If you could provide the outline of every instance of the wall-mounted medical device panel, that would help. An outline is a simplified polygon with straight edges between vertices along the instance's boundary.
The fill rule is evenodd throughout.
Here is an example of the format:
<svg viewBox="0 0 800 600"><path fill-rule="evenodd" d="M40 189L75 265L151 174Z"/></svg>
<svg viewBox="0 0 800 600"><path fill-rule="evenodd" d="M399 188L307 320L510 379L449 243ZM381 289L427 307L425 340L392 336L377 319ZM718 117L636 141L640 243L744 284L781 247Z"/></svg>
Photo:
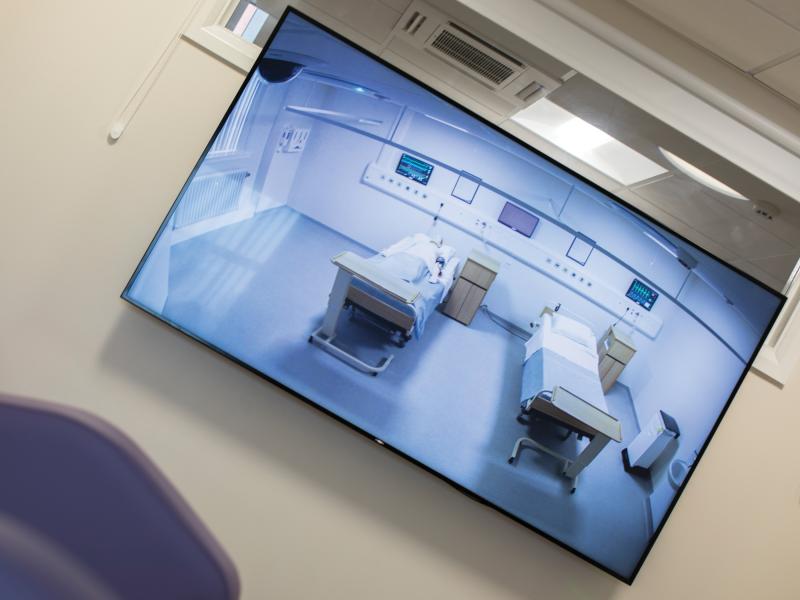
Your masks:
<svg viewBox="0 0 800 600"><path fill-rule="evenodd" d="M662 328L663 321L654 314L643 311L620 291L616 290L598 278L587 269L567 260L563 254L559 255L546 249L534 239L525 237L505 226L495 226L485 221L483 216L470 206L430 189L397 177L393 172L373 163L366 166L361 182L433 216L439 214L438 220L453 226L475 237L476 241L486 239L486 244L499 250L528 267L533 268L581 295L608 311L613 318L618 318L654 340ZM529 321L530 314L520 319L520 326Z"/></svg>
<svg viewBox="0 0 800 600"><path fill-rule="evenodd" d="M414 157L404 153L401 157L396 168L396 173L408 178L423 185L427 185L433 170L433 165Z"/></svg>
<svg viewBox="0 0 800 600"><path fill-rule="evenodd" d="M655 290L638 279L634 279L626 293L626 297L643 307L645 310L650 311L653 307L659 295Z"/></svg>

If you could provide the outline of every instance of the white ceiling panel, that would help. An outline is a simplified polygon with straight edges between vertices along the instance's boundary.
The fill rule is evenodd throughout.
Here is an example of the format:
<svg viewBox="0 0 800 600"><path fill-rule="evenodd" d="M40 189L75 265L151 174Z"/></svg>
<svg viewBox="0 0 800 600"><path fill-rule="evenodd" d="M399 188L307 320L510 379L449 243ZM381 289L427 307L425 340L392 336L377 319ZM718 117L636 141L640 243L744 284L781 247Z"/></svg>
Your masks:
<svg viewBox="0 0 800 600"><path fill-rule="evenodd" d="M403 13L407 9L411 2L411 0L378 0L383 4L388 6L399 13Z"/></svg>
<svg viewBox="0 0 800 600"><path fill-rule="evenodd" d="M800 103L800 55L781 63L756 75L758 79L795 102ZM800 7L800 0L798 0L798 4Z"/></svg>
<svg viewBox="0 0 800 600"><path fill-rule="evenodd" d="M690 223L704 231L702 225L731 219L734 215L717 201L711 193L707 192L705 187L682 175L674 175L635 189L637 194L660 208L664 211L685 222Z"/></svg>
<svg viewBox="0 0 800 600"><path fill-rule="evenodd" d="M800 32L785 22L746 0L627 0L652 17L745 71L750 71L800 48Z"/></svg>
<svg viewBox="0 0 800 600"><path fill-rule="evenodd" d="M792 246L775 237L758 225L749 221L738 219L728 219L713 223L705 223L702 228L704 233L721 244L729 248L737 254L751 260L792 253Z"/></svg>
<svg viewBox="0 0 800 600"><path fill-rule="evenodd" d="M708 237L703 233L694 228L688 223L663 210L658 206L636 194L633 190L624 189L617 192L618 195L632 205L651 217L655 218L657 222L689 240L719 258L729 262L737 258L737 255Z"/></svg>
<svg viewBox="0 0 800 600"><path fill-rule="evenodd" d="M800 30L800 2L797 0L749 0L754 4L758 5L778 18Z"/></svg>
<svg viewBox="0 0 800 600"><path fill-rule="evenodd" d="M394 27L401 14L393 5L403 3L389 2L392 6L373 0L337 0L333 3L329 0L305 0L362 34L379 43L383 43Z"/></svg>
<svg viewBox="0 0 800 600"><path fill-rule="evenodd" d="M769 257L758 259L752 259L751 262L770 275L779 279L782 281L786 281L797 263L797 259L796 255L778 255L780 256Z"/></svg>
<svg viewBox="0 0 800 600"><path fill-rule="evenodd" d="M676 219L685 223L736 256L752 259L793 253L793 246L776 236L760 223L750 218L743 218L724 204L738 202L749 208L750 202L731 199L720 200L721 196L699 184L679 174L675 174L669 177L635 189L636 194Z"/></svg>
<svg viewBox="0 0 800 600"><path fill-rule="evenodd" d="M737 259L729 262L736 267L760 281L767 284L776 290L781 290L789 275L778 277L771 275L750 262L743 259Z"/></svg>

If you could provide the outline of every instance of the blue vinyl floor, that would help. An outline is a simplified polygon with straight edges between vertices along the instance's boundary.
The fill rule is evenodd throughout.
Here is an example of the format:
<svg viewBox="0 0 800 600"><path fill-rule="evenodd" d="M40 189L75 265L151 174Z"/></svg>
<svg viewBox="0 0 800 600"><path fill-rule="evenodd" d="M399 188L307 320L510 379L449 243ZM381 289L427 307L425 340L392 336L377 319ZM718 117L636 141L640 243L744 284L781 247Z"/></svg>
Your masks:
<svg viewBox="0 0 800 600"><path fill-rule="evenodd" d="M370 378L307 342L309 334L320 325L336 270L329 258L347 249L367 257L375 252L285 206L174 245L170 251L169 292L163 316L440 472L479 495L623 575L629 574L648 542L649 526L647 504L650 486L624 472L619 452L638 431L628 390L617 384L607 397L610 412L622 422L624 443L610 443L581 475L577 492L570 496L568 481L559 475L560 463L532 450L524 450L515 466L505 462L516 439L530 430L516 421L523 355L523 343L479 312L469 328L436 312L429 318L424 335L401 349L389 345L387 336L361 319L340 321L340 341L371 361L387 351L396 355L386 372ZM579 443L574 436L562 443L552 424L535 424L538 439L573 455Z"/></svg>

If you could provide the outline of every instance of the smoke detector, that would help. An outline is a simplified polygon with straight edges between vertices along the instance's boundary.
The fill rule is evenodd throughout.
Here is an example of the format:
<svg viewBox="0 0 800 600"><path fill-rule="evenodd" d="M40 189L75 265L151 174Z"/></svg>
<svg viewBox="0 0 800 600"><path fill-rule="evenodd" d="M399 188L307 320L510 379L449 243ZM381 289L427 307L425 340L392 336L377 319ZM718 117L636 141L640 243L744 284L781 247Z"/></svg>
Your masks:
<svg viewBox="0 0 800 600"><path fill-rule="evenodd" d="M765 201L752 202L753 211L759 216L767 220L772 220L780 214L780 210L774 205Z"/></svg>

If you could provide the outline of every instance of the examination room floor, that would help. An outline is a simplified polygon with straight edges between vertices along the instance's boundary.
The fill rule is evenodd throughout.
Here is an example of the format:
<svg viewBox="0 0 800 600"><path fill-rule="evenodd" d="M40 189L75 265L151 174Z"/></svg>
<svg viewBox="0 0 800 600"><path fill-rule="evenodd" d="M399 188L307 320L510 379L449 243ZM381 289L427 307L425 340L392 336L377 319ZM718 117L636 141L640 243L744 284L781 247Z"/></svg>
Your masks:
<svg viewBox="0 0 800 600"><path fill-rule="evenodd" d="M170 249L169 292L163 314L168 319L244 361L512 513L623 574L630 571L649 540L648 485L624 472L619 451L627 444L610 444L580 476L577 492L572 496L555 459L525 449L514 466L506 461L516 439L532 430L517 421L523 355L523 341L501 328L480 311L469 328L437 312L430 317L423 336L401 349L389 345L386 334L359 319L343 318L340 327L342 341L372 360L383 351L396 354L388 370L377 377L366 376L307 342L309 334L320 325L336 270L330 257L347 249L367 257L375 252L285 206L260 213L250 219L180 242ZM621 421L625 441L639 432L627 388L616 384L607 397L610 412ZM557 437L562 431L546 423L534 423L538 439L574 454L579 443L573 435L564 443Z"/></svg>

